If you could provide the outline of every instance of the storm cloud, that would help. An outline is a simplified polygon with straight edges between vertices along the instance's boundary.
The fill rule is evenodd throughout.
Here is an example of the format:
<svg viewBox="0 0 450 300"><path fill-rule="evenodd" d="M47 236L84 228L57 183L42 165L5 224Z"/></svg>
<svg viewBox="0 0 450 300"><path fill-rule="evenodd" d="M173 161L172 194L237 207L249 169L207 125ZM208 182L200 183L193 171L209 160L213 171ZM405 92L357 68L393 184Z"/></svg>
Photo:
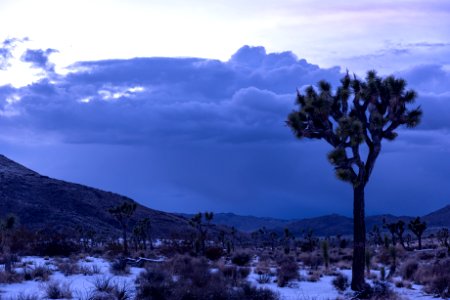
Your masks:
<svg viewBox="0 0 450 300"><path fill-rule="evenodd" d="M284 124L287 114L293 109L296 90L325 79L336 86L344 71L338 67L322 68L297 57L291 52L269 53L262 47L243 46L227 61L196 58L172 58L156 57L79 62L72 65L66 75L55 73L49 56L54 50L28 50L21 59L52 74L20 89L8 85L0 87L0 134L5 153L43 173L126 194L151 207L172 211L188 211L211 210L292 218L336 212L346 214L351 212L351 188L333 177L332 167L326 162L325 155L330 150L324 143L313 141L297 141ZM386 144L368 188L368 213L382 212L420 214L423 210L419 205L426 198L429 202L429 210L439 208L449 202L450 188L444 184L450 170L449 155L450 72L444 65L416 65L397 74L407 79L409 86L416 89L420 96L417 102L424 110L423 124L416 131L402 130L397 141ZM405 197L414 205L404 208Z"/></svg>

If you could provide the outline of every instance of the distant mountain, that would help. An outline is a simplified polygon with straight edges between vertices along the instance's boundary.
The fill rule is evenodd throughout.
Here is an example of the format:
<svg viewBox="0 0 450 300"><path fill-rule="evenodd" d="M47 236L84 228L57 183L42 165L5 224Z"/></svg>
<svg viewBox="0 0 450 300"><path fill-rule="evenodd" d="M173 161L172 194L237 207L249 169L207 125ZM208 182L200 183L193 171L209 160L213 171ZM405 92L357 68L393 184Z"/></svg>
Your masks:
<svg viewBox="0 0 450 300"><path fill-rule="evenodd" d="M436 211L431 213L424 216L423 215L423 220L425 221L432 226L438 227L442 227L447 226L445 227L450 227L450 205L448 205Z"/></svg>
<svg viewBox="0 0 450 300"><path fill-rule="evenodd" d="M11 160L0 154L0 218L11 212L18 216L21 224L31 228L50 228L54 229L73 228L80 225L94 229L98 232L107 232L116 231L118 227L116 222L106 210L131 199L117 194L81 185L54 179L39 174ZM183 217L151 209L139 204L132 221L136 221L145 217L150 218L154 236L168 236L174 233L186 232L191 230L187 220Z"/></svg>
<svg viewBox="0 0 450 300"><path fill-rule="evenodd" d="M263 227L270 228L274 228L286 226L288 224L293 221L266 217L243 216L232 213L214 213L213 223L218 225L222 225L230 227L234 227L241 231L247 232L251 232L259 229ZM189 219L193 217L193 214L178 214Z"/></svg>
<svg viewBox="0 0 450 300"><path fill-rule="evenodd" d="M316 235L324 236L341 234L344 235L350 235L353 231L353 220L354 219L336 214L296 220L287 220L271 218L263 218L251 216L243 216L227 213L217 213L212 222L223 225L232 226L241 231L250 232L257 230L263 227L270 230L280 233L286 228L296 236L302 235L305 230L312 229ZM450 227L450 204L446 207L422 217L422 220L427 222L429 229L434 229L442 227ZM397 216L387 214L383 215L368 216L366 219L366 227L369 232L375 224L382 228L384 218L388 223L402 220L407 223L414 218L410 216Z"/></svg>
<svg viewBox="0 0 450 300"><path fill-rule="evenodd" d="M336 214L322 216L320 217L303 219L296 221L292 222L285 227L292 233L296 236L299 236L303 234L304 230L312 229L315 234L325 236L329 235L344 234L348 234L352 232L353 228L353 220L350 218Z"/></svg>

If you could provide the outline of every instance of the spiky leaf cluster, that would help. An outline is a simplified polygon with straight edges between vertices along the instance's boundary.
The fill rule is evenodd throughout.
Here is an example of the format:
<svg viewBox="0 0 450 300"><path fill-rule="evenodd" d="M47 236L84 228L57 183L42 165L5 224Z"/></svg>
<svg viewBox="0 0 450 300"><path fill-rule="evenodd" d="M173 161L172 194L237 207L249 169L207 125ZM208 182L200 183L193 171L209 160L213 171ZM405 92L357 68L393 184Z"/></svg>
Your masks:
<svg viewBox="0 0 450 300"><path fill-rule="evenodd" d="M423 232L426 230L427 226L426 222L422 222L420 219L420 217L418 217L413 220L412 219L408 225L408 228L417 236L422 236Z"/></svg>
<svg viewBox="0 0 450 300"><path fill-rule="evenodd" d="M422 114L420 106L410 110L407 106L413 103L417 96L416 92L406 89L406 81L402 79L391 76L384 78L378 77L375 71L369 71L365 79L360 81L356 76L350 77L348 73L342 78L340 86L333 91L331 85L324 81L320 81L316 87L311 86L305 89L304 94L298 91L296 102L298 109L293 111L288 115L287 124L298 138L323 139L333 146L333 150L329 153L328 158L335 168L337 177L354 184L366 184L374 166L375 161L381 149L382 139L393 140L397 137L396 129L403 125L409 128L413 128L419 124ZM367 157L363 159L360 155L360 147L363 143L368 147Z"/></svg>

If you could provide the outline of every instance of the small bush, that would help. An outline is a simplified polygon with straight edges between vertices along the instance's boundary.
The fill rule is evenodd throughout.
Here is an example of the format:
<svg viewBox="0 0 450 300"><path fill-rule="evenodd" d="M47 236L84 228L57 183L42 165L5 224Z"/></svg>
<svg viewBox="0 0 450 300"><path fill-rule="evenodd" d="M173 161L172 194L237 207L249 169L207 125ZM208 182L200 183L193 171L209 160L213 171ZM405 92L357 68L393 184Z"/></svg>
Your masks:
<svg viewBox="0 0 450 300"><path fill-rule="evenodd" d="M241 267L237 269L239 270L238 271L240 278L244 279L247 278L250 273L250 268L246 267Z"/></svg>
<svg viewBox="0 0 450 300"><path fill-rule="evenodd" d="M137 280L137 299L146 300L167 300L171 299L171 298L175 284L170 274L165 271L158 269L148 269L141 273Z"/></svg>
<svg viewBox="0 0 450 300"><path fill-rule="evenodd" d="M114 298L112 299L117 300L129 300L134 299L132 290L128 287L126 283L124 282L122 285L116 284L114 287L113 293L112 294Z"/></svg>
<svg viewBox="0 0 450 300"><path fill-rule="evenodd" d="M251 256L250 253L242 251L238 252L236 252L232 257L231 259L232 263L239 266L243 266L247 265L250 261L251 260Z"/></svg>
<svg viewBox="0 0 450 300"><path fill-rule="evenodd" d="M446 274L446 275L441 274L440 276L438 275L434 276L431 281L425 288L426 291L433 294L441 297L446 299L450 297L450 274Z"/></svg>
<svg viewBox="0 0 450 300"><path fill-rule="evenodd" d="M320 280L321 274L317 271L310 271L307 277L306 278L307 281L310 282L318 282Z"/></svg>
<svg viewBox="0 0 450 300"><path fill-rule="evenodd" d="M22 274L14 272L10 272L0 271L0 284L4 284L19 283L23 281L25 276Z"/></svg>
<svg viewBox="0 0 450 300"><path fill-rule="evenodd" d="M29 294L19 293L14 300L38 300L41 298L37 295ZM0 299L2 299L1 297L0 295Z"/></svg>
<svg viewBox="0 0 450 300"><path fill-rule="evenodd" d="M18 295L17 296L15 300L38 300L40 299L38 295L34 295L21 293Z"/></svg>
<svg viewBox="0 0 450 300"><path fill-rule="evenodd" d="M349 286L349 282L348 277L341 273L340 273L333 279L332 283L335 288L339 291L345 291Z"/></svg>
<svg viewBox="0 0 450 300"><path fill-rule="evenodd" d="M241 289L237 291L237 295L234 295L234 298L229 297L232 299L255 300L278 300L279 296L275 293L269 289L262 288L258 288L254 287L249 284L244 284L246 285L241 286Z"/></svg>
<svg viewBox="0 0 450 300"><path fill-rule="evenodd" d="M71 299L72 297L72 293L70 289L70 286L66 283L60 283L56 281L50 281L45 287L45 292L46 298L51 299Z"/></svg>
<svg viewBox="0 0 450 300"><path fill-rule="evenodd" d="M409 260L404 263L403 264L401 268L401 274L403 278L408 280L412 279L414 275L418 269L418 265L419 266L417 262L413 260Z"/></svg>
<svg viewBox="0 0 450 300"><path fill-rule="evenodd" d="M450 274L448 270L450 270L450 259L442 261L437 261L433 264L427 265L421 265L418 269L414 275L414 281L420 284L425 285L424 290L429 293L445 298L446 297L450 297Z"/></svg>
<svg viewBox="0 0 450 300"><path fill-rule="evenodd" d="M289 281L300 278L298 273L299 267L296 261L290 257L286 257L279 262L279 266L277 272L277 283L279 287L284 287Z"/></svg>
<svg viewBox="0 0 450 300"><path fill-rule="evenodd" d="M69 261L63 261L65 262L58 263L57 266L58 270L65 276L75 275L76 274L80 274L80 267L77 262Z"/></svg>
<svg viewBox="0 0 450 300"><path fill-rule="evenodd" d="M130 273L129 267L125 259L117 259L110 264L110 272L115 275L126 275Z"/></svg>
<svg viewBox="0 0 450 300"><path fill-rule="evenodd" d="M224 253L223 254L223 249L219 247L210 247L205 250L205 257L209 259L209 260L216 261L222 257Z"/></svg>
<svg viewBox="0 0 450 300"><path fill-rule="evenodd" d="M48 281L50 276L53 272L50 269L50 268L44 265L38 265L31 270L31 275L32 279L37 280L44 281Z"/></svg>
<svg viewBox="0 0 450 300"><path fill-rule="evenodd" d="M268 263L266 260L262 261L260 260L258 264L255 269L255 273L258 274L257 282L261 284L263 284L270 283L271 279L271 271Z"/></svg>
<svg viewBox="0 0 450 300"><path fill-rule="evenodd" d="M269 273L261 273L263 274L258 274L257 282L261 284L266 284L271 282L271 277Z"/></svg>
<svg viewBox="0 0 450 300"><path fill-rule="evenodd" d="M96 276L92 282L92 283L94 286L95 291L101 293L105 293L109 294L113 291L114 287L111 280L113 279L110 277L102 276L98 276L97 278Z"/></svg>

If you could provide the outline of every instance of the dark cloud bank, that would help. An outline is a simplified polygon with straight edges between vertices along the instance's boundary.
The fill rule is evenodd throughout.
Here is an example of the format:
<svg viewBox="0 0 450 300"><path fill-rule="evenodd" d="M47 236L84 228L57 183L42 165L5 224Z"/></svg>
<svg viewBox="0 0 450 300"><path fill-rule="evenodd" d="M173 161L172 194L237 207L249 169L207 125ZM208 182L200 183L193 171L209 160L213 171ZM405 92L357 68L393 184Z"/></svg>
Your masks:
<svg viewBox="0 0 450 300"><path fill-rule="evenodd" d="M17 89L10 86L0 86L0 132L2 136L2 152L46 174L126 194L151 207L171 211L195 212L200 210L231 211L237 213L292 218L331 213L351 214L352 201L351 187L335 179L325 156L329 149L323 142L296 141L284 124L285 117L293 107L295 91L325 78L336 86L343 72L338 68L324 69L298 58L290 52L267 54L264 48L244 46L226 62L194 58L139 58L124 60L110 60L75 63L68 75L58 75L48 57L56 50L26 50L21 59L46 72L46 78L26 87ZM449 203L450 144L448 130L450 126L450 74L440 65L423 65L399 73L421 94L419 102L425 112L423 124L414 131L402 131L398 140L385 146L367 190L367 213L422 214ZM0 50L1 65L7 66L8 52Z"/></svg>

